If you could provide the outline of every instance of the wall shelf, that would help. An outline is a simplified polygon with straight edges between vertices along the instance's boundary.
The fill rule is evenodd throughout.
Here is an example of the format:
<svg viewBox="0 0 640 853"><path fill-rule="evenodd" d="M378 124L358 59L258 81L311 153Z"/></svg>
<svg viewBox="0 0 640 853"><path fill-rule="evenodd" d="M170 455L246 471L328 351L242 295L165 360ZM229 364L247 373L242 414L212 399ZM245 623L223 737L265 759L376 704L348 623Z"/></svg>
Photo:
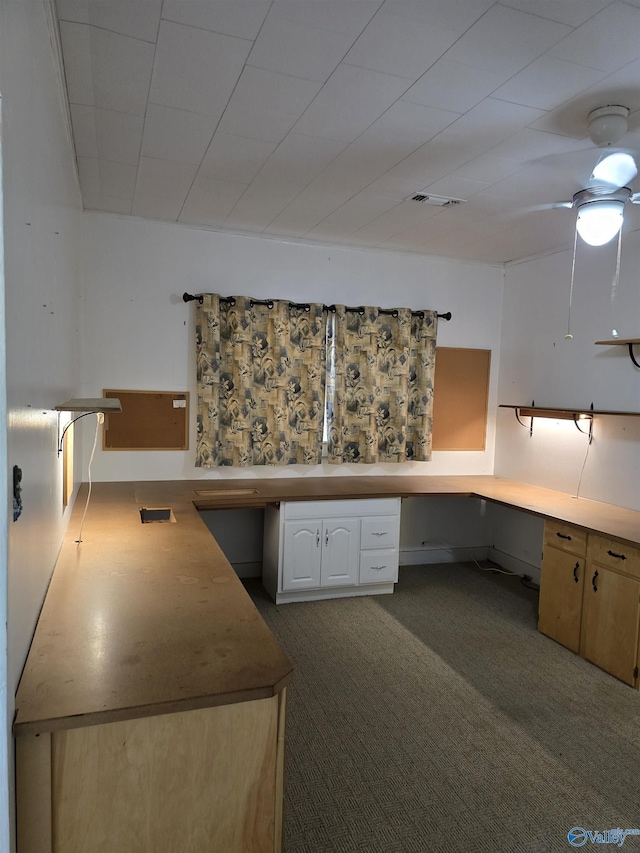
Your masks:
<svg viewBox="0 0 640 853"><path fill-rule="evenodd" d="M627 345L630 358L634 365L638 368L640 368L640 364L634 356L633 347L635 345L640 345L640 338L633 338L635 339L628 338L626 339L616 338L610 340L596 341L594 345L615 346Z"/></svg>
<svg viewBox="0 0 640 853"><path fill-rule="evenodd" d="M523 427L528 428L521 420L521 416L532 418L528 427L531 437L533 430L534 417L572 420L579 431L589 435L589 440L592 441L593 421L593 415L640 417L640 412L636 412L612 410L597 410L593 408L593 402L589 407L577 408L570 408L538 407L533 403L527 406L500 404L500 408L510 408L514 410L516 419ZM589 422L589 429L587 434L580 426L580 422Z"/></svg>

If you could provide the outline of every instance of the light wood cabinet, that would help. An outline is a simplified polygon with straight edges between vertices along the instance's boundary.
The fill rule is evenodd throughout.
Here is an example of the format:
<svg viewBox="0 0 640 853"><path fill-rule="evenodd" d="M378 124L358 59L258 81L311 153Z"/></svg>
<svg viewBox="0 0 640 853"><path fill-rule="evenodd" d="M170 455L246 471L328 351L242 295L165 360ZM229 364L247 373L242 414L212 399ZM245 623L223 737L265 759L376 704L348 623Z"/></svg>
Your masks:
<svg viewBox="0 0 640 853"><path fill-rule="evenodd" d="M343 596L392 592L398 576L400 509L400 498L382 498L336 501L284 502L278 506L270 506L265 509L263 584L276 603Z"/></svg>
<svg viewBox="0 0 640 853"><path fill-rule="evenodd" d="M624 543L594 534L590 534L587 555L587 576L584 587L580 654L588 660L623 681L633 686L638 686L638 664L640 621L640 550L629 546Z"/></svg>
<svg viewBox="0 0 640 853"><path fill-rule="evenodd" d="M620 541L560 522L546 521L545 528L538 625L540 631L619 679L635 687L639 687L638 668L640 649L640 550Z"/></svg>
<svg viewBox="0 0 640 853"><path fill-rule="evenodd" d="M538 629L575 653L579 653L583 591L585 570L585 559L545 544L543 555L540 592Z"/></svg>

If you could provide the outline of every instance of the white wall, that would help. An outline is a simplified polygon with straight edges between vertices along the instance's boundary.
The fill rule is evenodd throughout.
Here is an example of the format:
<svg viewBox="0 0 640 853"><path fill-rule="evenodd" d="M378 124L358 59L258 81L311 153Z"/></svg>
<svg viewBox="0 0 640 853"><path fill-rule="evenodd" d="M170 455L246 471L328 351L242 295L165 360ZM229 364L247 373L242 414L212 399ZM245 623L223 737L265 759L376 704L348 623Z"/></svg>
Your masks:
<svg viewBox="0 0 640 853"><path fill-rule="evenodd" d="M612 309L611 287L615 266L615 244L594 249L579 241L576 265L571 326L573 340L566 340L572 252L565 252L506 267L498 402L555 407L587 407L593 402L596 409L640 412L640 371L633 366L626 347L594 347L594 341L610 339L614 327L622 339L640 337L640 231L623 235L620 280ZM511 410L498 410L495 474L540 485L583 497L640 510L640 417L595 417L592 446L571 421L535 420L533 437L517 423Z"/></svg>
<svg viewBox="0 0 640 853"><path fill-rule="evenodd" d="M93 468L96 480L288 476L375 474L395 469L394 465L219 469L194 468L195 422L195 382L194 305L182 304L182 293L213 292L289 299L434 309L453 312L452 322L440 321L438 344L493 350L487 445L486 452L434 453L432 462L405 464L403 473L492 473L503 271L500 267L397 253L320 246L197 230L173 224L129 219L108 214L86 214L83 218L83 388L85 396L99 396L104 388L191 391L190 450L185 452L97 452Z"/></svg>
<svg viewBox="0 0 640 853"><path fill-rule="evenodd" d="M8 536L8 724L13 720L14 694L49 580L62 541L66 520L62 505L62 469L57 454L57 416L52 406L79 392L79 291L76 264L80 208L57 76L51 50L45 4L40 0L0 0L0 89L3 103L2 126L3 162L5 295L9 481L14 463L22 467L24 512L14 524L9 503ZM0 849L8 849L1 834L6 811L4 803L0 817Z"/></svg>

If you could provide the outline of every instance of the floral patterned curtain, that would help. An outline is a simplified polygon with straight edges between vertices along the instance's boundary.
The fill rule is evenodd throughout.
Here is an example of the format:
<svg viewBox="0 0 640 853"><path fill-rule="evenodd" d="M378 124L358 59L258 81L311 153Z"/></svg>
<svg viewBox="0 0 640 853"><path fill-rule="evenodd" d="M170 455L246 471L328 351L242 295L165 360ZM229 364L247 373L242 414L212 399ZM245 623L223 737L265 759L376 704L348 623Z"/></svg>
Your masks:
<svg viewBox="0 0 640 853"><path fill-rule="evenodd" d="M327 381L328 462L336 464L348 462L359 463L427 461L431 458L431 441L437 321L436 311L412 312L402 307L391 314L372 307L353 310L335 305L335 312L329 315L327 326L327 354L329 375Z"/></svg>
<svg viewBox="0 0 640 853"><path fill-rule="evenodd" d="M319 464L321 460L325 374L325 317L321 303L300 308L283 301L271 301L272 308L246 297L222 298L215 294L206 294L197 309L196 324L197 348L197 392L198 398L196 467L302 464Z"/></svg>

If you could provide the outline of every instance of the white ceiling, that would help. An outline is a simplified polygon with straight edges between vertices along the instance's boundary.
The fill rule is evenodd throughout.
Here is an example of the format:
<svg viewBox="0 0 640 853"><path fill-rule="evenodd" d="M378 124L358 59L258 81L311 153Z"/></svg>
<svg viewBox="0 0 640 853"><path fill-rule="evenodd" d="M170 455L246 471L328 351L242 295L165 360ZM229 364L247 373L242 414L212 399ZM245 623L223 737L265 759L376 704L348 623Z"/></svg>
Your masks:
<svg viewBox="0 0 640 853"><path fill-rule="evenodd" d="M84 208L238 232L501 262L550 251L573 242L575 211L563 209L530 210L526 208L567 199L584 186L599 155L587 135L587 113L605 104L623 104L631 110L630 131L619 145L640 149L640 0L267 0L56 0L67 89ZM462 199L465 203L441 208L410 200L418 192ZM640 228L640 206L626 205L625 228Z"/></svg>

